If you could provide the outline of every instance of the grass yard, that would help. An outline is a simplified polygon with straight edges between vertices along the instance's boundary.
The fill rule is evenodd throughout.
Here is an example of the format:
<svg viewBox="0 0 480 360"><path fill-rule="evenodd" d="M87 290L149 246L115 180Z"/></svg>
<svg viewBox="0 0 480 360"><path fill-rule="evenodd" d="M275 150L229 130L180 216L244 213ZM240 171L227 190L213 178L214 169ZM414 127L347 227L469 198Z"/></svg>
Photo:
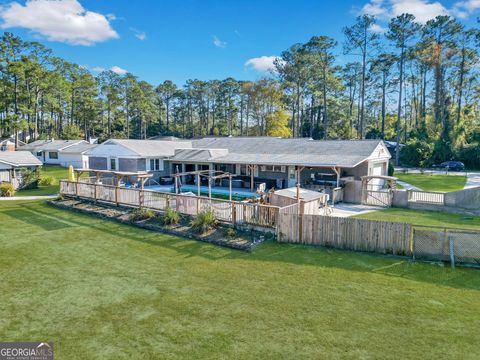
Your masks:
<svg viewBox="0 0 480 360"><path fill-rule="evenodd" d="M53 185L47 186L40 186L36 189L25 190L21 190L16 193L16 196L30 196L51 195L59 193L59 180L68 178L68 168L63 167L54 165L44 165L42 168L42 174L54 177L55 181Z"/></svg>
<svg viewBox="0 0 480 360"><path fill-rule="evenodd" d="M0 340L5 341L55 341L56 359L147 359L170 358L198 359L231 358L245 359L342 358L447 358L478 359L480 355L480 271L413 262L403 259L321 249L296 245L269 243L260 245L254 253L246 253L171 236L162 235L80 214L54 209L42 202L10 202L0 202L0 277Z"/></svg>
<svg viewBox="0 0 480 360"><path fill-rule="evenodd" d="M448 192L462 190L466 184L467 178L466 176L450 175L439 175L417 174L410 174L396 173L393 175L400 180L408 183L425 191Z"/></svg>
<svg viewBox="0 0 480 360"><path fill-rule="evenodd" d="M378 220L408 223L416 225L434 226L480 230L480 216L474 216L441 212L421 210L417 210L398 208L388 208L386 209L372 212L354 216L354 217L359 218L373 220Z"/></svg>

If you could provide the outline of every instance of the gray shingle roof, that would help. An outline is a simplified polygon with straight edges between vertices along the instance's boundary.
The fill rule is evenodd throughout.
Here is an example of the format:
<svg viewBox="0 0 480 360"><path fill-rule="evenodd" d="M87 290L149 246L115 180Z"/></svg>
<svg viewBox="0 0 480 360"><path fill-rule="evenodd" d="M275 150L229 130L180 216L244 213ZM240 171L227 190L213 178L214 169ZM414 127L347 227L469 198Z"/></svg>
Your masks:
<svg viewBox="0 0 480 360"><path fill-rule="evenodd" d="M95 144L91 144L86 142L83 142L78 144L70 146L61 151L63 152L62 153L72 154L73 153L83 153L96 147L97 146L99 145Z"/></svg>
<svg viewBox="0 0 480 360"><path fill-rule="evenodd" d="M314 140L303 138L288 139L268 137L230 137L226 138L205 138L191 141L194 149L227 149L228 153L222 156L221 154L208 160L217 163L244 163L271 165L269 164L282 165L325 166L353 167L370 157L382 140ZM199 158L197 153L190 153L181 152L170 158L171 161L187 161L198 162L205 161L206 157Z"/></svg>
<svg viewBox="0 0 480 360"><path fill-rule="evenodd" d="M119 139L112 139L103 144L110 143L117 144L122 146L132 151L141 156L150 157L168 157L174 155L175 149L180 148L191 148L192 146L190 141L172 141L150 140Z"/></svg>
<svg viewBox="0 0 480 360"><path fill-rule="evenodd" d="M32 153L25 151L4 151L0 153L0 163L4 163L15 167L28 166L41 166L42 162L35 157Z"/></svg>
<svg viewBox="0 0 480 360"><path fill-rule="evenodd" d="M213 161L214 159L228 155L228 149L202 149L194 148L192 149L176 149L174 157L176 161L183 161L208 162Z"/></svg>
<svg viewBox="0 0 480 360"><path fill-rule="evenodd" d="M17 150L28 151L59 151L65 148L81 143L88 143L84 140L37 140L33 142L22 146Z"/></svg>

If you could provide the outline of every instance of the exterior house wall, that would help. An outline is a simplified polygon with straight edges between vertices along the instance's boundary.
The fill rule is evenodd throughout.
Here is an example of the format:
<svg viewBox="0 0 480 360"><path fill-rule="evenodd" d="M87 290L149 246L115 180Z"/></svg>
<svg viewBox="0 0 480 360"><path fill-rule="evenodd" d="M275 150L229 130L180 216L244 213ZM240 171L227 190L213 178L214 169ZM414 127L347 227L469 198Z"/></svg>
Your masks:
<svg viewBox="0 0 480 360"><path fill-rule="evenodd" d="M84 155L80 153L66 153L64 154L60 152L59 157L60 165L64 167L68 167L71 165L75 168L85 168L85 165L89 166L88 165L88 156Z"/></svg>
<svg viewBox="0 0 480 360"><path fill-rule="evenodd" d="M5 182L10 182L11 178L11 171L7 169L1 169L0 167L0 183Z"/></svg>
<svg viewBox="0 0 480 360"><path fill-rule="evenodd" d="M368 175L369 163L368 161L365 161L353 168L344 169L344 174L341 176L354 176L355 181L356 180L361 180L361 177L364 176Z"/></svg>

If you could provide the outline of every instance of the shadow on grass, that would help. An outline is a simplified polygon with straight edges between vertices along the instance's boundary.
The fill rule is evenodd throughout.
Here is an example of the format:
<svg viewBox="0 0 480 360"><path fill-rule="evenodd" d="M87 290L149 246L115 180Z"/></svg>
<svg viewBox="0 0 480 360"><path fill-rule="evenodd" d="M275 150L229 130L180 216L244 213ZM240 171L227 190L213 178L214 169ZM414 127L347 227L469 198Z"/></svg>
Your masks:
<svg viewBox="0 0 480 360"><path fill-rule="evenodd" d="M226 248L169 235L162 234L110 221L107 227L103 222L108 220L96 219L89 215L63 211L52 207L44 203L26 203L25 207L41 216L49 219L53 216L59 221L96 230L109 235L116 234L121 238L135 241L172 250L187 257L201 257L209 260L230 259L242 259L248 261L277 262L305 266L316 266L340 269L349 271L371 273L417 281L455 288L480 290L480 270L474 269L459 268L452 270L448 265L418 262L405 258L331 249L295 244L282 244L270 242L262 244L252 253Z"/></svg>

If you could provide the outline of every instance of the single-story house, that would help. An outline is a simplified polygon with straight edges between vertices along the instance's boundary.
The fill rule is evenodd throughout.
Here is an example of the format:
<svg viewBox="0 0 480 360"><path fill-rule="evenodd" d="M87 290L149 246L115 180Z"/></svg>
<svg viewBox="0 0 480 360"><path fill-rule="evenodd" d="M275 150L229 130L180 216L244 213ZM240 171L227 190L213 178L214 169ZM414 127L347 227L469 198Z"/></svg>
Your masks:
<svg viewBox="0 0 480 360"><path fill-rule="evenodd" d="M0 153L0 183L5 182L13 184L16 189L21 185L21 171L24 169L29 169L36 170L40 166L42 166L42 162L39 160L29 152L11 151L4 151Z"/></svg>
<svg viewBox="0 0 480 360"><path fill-rule="evenodd" d="M294 187L298 183L304 188L327 193L333 198L334 191L338 193L338 188L344 188L347 182L361 183L362 176L371 175L387 175L390 155L382 140L314 140L306 138L297 138L289 139L269 137L207 137L202 139L186 140L125 140L111 139L87 152L89 169L108 170L132 172L152 172L154 180L160 182L160 178L170 176L178 171L184 173L204 170L229 172L235 175L233 187L254 190L264 183L267 188L283 189ZM182 175L182 184L194 184L198 180L196 176ZM219 179L213 186L228 186L228 179ZM379 179L375 184L380 187L383 180Z"/></svg>
<svg viewBox="0 0 480 360"><path fill-rule="evenodd" d="M191 141L191 148L185 149L177 148L174 155L169 158L170 169L173 173L178 166L182 172L208 168L207 169L227 171L236 174L237 184L254 189L261 183L266 183L267 188L283 189L293 187L298 183L304 188L327 192L331 197L334 188L343 186L345 182L352 181L361 182L361 177L367 175L388 175L388 163L391 156L382 140L314 140L306 138L297 138L289 139L269 137L208 137ZM381 186L381 179L376 184Z"/></svg>
<svg viewBox="0 0 480 360"><path fill-rule="evenodd" d="M184 148L191 147L191 141L175 140L171 141L155 140L114 139L113 139L110 139L87 152L88 160L88 169L97 170L107 170L123 172L152 172L157 181L160 177L170 175L170 167L165 164L165 159L174 155L175 149L179 147Z"/></svg>
<svg viewBox="0 0 480 360"><path fill-rule="evenodd" d="M29 151L45 164L52 164L67 167L71 165L76 168L85 168L88 164L88 157L85 153L98 145L96 145L84 140L37 140L31 143L22 146L17 149L20 151Z"/></svg>

